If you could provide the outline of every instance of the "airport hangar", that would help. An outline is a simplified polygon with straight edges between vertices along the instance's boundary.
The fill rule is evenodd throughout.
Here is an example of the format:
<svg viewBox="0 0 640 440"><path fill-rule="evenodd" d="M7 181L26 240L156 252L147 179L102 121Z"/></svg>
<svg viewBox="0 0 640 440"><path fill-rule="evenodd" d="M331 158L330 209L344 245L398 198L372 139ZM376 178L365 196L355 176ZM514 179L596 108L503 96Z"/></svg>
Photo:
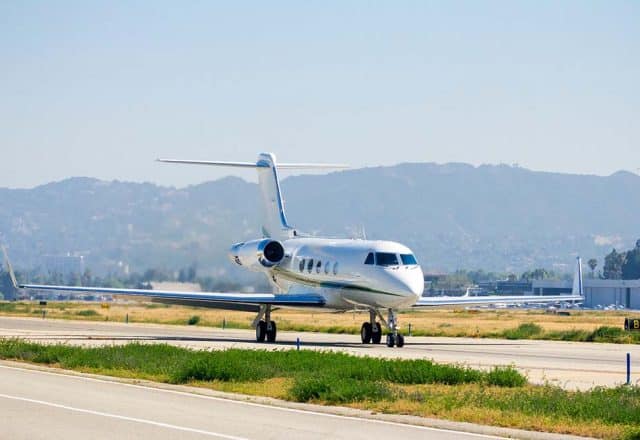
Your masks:
<svg viewBox="0 0 640 440"><path fill-rule="evenodd" d="M628 309L635 309L640 310L640 280L591 279L589 278L584 278L583 283L583 290L585 298L583 305L584 307L593 308L599 305L606 306L613 304L623 306ZM570 293L572 288L572 281L534 280L531 283L531 294L552 295L556 295L566 293Z"/></svg>

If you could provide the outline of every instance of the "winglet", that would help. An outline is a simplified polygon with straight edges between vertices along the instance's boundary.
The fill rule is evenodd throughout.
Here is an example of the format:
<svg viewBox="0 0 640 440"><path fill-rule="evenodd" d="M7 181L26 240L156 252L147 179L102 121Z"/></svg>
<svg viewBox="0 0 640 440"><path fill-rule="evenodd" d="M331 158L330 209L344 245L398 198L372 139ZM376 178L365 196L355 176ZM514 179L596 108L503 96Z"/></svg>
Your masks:
<svg viewBox="0 0 640 440"><path fill-rule="evenodd" d="M5 247L4 246L0 246L2 249L6 266L8 271L13 285L15 289L19 289L19 288L15 274L12 267Z"/></svg>
<svg viewBox="0 0 640 440"><path fill-rule="evenodd" d="M584 296L583 282L582 269L582 262L579 256L576 259L576 265L574 275L572 290L572 295L581 297Z"/></svg>

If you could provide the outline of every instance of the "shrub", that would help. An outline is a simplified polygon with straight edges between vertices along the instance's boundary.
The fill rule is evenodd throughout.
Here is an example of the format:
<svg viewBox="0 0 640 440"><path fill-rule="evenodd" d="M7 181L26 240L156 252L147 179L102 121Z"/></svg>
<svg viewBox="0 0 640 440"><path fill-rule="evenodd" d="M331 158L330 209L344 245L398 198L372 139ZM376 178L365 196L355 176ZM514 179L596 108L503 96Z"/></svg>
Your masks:
<svg viewBox="0 0 640 440"><path fill-rule="evenodd" d="M537 324L533 323L524 323L513 329L509 329L504 331L504 336L508 339L529 339L535 336L540 335L543 331L542 327Z"/></svg>
<svg viewBox="0 0 640 440"><path fill-rule="evenodd" d="M494 367L487 375L487 384L503 387L520 387L525 385L527 381L525 377L510 365L509 367Z"/></svg>
<svg viewBox="0 0 640 440"><path fill-rule="evenodd" d="M198 315L194 315L190 317L187 322L188 325L195 325L199 323L200 322L200 318Z"/></svg>
<svg viewBox="0 0 640 440"><path fill-rule="evenodd" d="M81 316L88 317L95 316L99 316L99 313L92 309L85 309L77 312L76 311L76 315Z"/></svg>
<svg viewBox="0 0 640 440"><path fill-rule="evenodd" d="M626 333L622 328L614 327L608 327L604 326L596 329L593 332L588 338L587 341L600 342L625 343L632 342L633 338L630 333Z"/></svg>
<svg viewBox="0 0 640 440"><path fill-rule="evenodd" d="M0 302L0 311L8 312L12 312L16 310L16 304L12 302Z"/></svg>
<svg viewBox="0 0 640 440"><path fill-rule="evenodd" d="M330 376L324 377L311 377L306 376L296 379L293 385L289 391L289 395L292 400L302 402L306 402L314 400L319 400L331 403L343 403L369 400L373 401L390 399L393 395L387 384L379 382L361 381L345 379Z"/></svg>

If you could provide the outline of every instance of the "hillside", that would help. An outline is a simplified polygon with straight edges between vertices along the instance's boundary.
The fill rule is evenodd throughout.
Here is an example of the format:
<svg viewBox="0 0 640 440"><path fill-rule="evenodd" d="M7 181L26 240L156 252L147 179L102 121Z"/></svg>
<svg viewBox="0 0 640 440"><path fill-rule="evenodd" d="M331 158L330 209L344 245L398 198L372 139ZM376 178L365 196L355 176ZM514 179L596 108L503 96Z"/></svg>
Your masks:
<svg viewBox="0 0 640 440"><path fill-rule="evenodd" d="M640 176L621 171L607 177L539 172L508 166L422 163L352 170L324 175L293 176L282 181L289 221L303 231L334 236L357 236L364 226L368 238L383 238L400 241L412 247L426 270L452 270L458 268L475 268L521 271L535 266L562 269L576 253L600 259L615 246L630 247L640 235ZM18 267L33 267L41 264L42 255L75 252L85 255L87 266L96 272L112 271L120 261L137 271L152 267L180 268L196 262L201 272L222 275L233 269L225 258L229 244L259 235L259 204L256 184L232 177L215 181L179 189L144 183L106 182L88 178L74 178L29 189L0 189L0 233Z"/></svg>

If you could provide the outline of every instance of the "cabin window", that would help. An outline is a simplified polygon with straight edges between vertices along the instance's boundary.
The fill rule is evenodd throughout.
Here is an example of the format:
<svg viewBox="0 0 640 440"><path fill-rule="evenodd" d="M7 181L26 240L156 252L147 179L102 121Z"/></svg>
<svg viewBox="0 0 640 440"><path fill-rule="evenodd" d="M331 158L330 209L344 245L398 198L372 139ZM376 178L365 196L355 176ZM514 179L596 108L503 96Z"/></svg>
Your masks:
<svg viewBox="0 0 640 440"><path fill-rule="evenodd" d="M366 265L371 265L375 264L374 261L374 255L371 251L367 256L364 263Z"/></svg>
<svg viewBox="0 0 640 440"><path fill-rule="evenodd" d="M309 273L311 273L314 265L314 261L313 259L309 259L307 266L307 269Z"/></svg>
<svg viewBox="0 0 640 440"><path fill-rule="evenodd" d="M396 253L377 252L375 256L377 265L384 266L394 266L399 265L398 259Z"/></svg>
<svg viewBox="0 0 640 440"><path fill-rule="evenodd" d="M330 270L330 264L328 263L326 263L324 268L324 272L327 276L329 274Z"/></svg>
<svg viewBox="0 0 640 440"><path fill-rule="evenodd" d="M402 262L402 264L405 265L417 265L417 262L415 257L411 254L402 254L400 255Z"/></svg>
<svg viewBox="0 0 640 440"><path fill-rule="evenodd" d="M317 261L316 266L316 273L320 274L321 270L322 263L321 261Z"/></svg>
<svg viewBox="0 0 640 440"><path fill-rule="evenodd" d="M304 271L305 265L305 260L304 258L302 259L301 260L299 264L299 271L302 272Z"/></svg>
<svg viewBox="0 0 640 440"><path fill-rule="evenodd" d="M336 275L338 274L338 262L335 262L333 265L333 274Z"/></svg>

